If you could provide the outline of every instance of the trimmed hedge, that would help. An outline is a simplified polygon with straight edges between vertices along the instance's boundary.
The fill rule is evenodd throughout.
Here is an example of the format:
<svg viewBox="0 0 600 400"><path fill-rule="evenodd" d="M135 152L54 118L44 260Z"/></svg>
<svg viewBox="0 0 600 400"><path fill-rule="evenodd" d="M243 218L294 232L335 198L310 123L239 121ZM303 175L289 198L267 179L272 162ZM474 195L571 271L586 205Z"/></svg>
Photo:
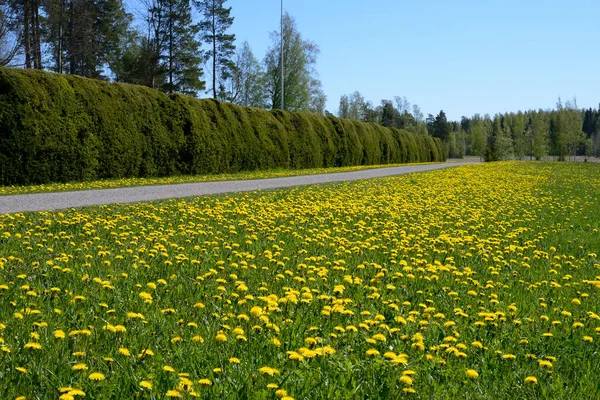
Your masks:
<svg viewBox="0 0 600 400"><path fill-rule="evenodd" d="M271 111L238 106L213 100L199 100L180 95L169 95L145 87L123 84L115 84L68 75L61 75L41 71L0 68L0 184L4 185L93 180L103 178L166 176L178 174L203 174L279 168L308 168L414 162L444 161L444 152L438 139L372 124L302 112Z"/></svg>

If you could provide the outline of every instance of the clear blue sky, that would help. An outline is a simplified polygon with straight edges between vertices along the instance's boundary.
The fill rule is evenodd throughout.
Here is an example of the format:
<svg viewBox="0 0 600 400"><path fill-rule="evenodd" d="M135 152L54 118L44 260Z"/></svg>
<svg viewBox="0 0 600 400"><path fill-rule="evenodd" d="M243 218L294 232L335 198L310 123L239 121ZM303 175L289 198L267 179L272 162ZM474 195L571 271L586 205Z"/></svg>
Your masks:
<svg viewBox="0 0 600 400"><path fill-rule="evenodd" d="M445 110L449 119L458 119L463 115L480 114L554 107L559 96L565 99L576 96L579 107L597 107L600 100L600 0L454 0L388 1L342 0L284 0L284 9L294 18L303 37L318 44L321 51L317 67L326 94L328 110L336 114L340 96L357 90L376 105L382 100L404 95L412 103L418 104L425 115ZM238 44L248 40L256 57L261 61L270 43L269 32L279 29L280 0L228 0L235 20L231 32L236 34Z"/></svg>

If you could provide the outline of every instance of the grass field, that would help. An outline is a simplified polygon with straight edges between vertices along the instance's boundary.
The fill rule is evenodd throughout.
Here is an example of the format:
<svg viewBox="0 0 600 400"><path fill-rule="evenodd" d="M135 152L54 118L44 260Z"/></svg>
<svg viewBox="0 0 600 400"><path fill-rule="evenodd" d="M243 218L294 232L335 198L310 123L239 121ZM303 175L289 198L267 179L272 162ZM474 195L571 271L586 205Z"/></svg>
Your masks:
<svg viewBox="0 0 600 400"><path fill-rule="evenodd" d="M0 399L83 399L125 398L286 399L416 398L427 399L593 399L600 393L598 370L600 363L600 164L507 162L476 165L383 179L275 191L63 211L0 215Z"/></svg>
<svg viewBox="0 0 600 400"><path fill-rule="evenodd" d="M419 164L400 164L368 165L344 167L285 170L250 171L227 174L199 175L185 175L169 177L143 178L109 179L85 182L50 183L48 184L25 186L0 186L0 196L9 195L27 194L51 192L59 192L96 189L105 189L154 185L163 185L189 183L206 182L261 179L320 174L347 172L379 168L419 165L434 164L436 163L421 163Z"/></svg>

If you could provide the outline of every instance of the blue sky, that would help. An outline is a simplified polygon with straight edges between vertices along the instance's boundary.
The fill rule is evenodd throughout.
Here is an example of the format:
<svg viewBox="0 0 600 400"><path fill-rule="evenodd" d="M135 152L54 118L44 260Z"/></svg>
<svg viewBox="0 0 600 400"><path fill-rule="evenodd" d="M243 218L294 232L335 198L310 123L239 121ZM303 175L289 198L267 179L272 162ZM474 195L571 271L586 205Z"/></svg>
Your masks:
<svg viewBox="0 0 600 400"><path fill-rule="evenodd" d="M458 119L463 115L469 115L554 107L559 96L564 99L576 96L579 107L598 107L600 99L600 0L424 0L418 1L284 0L284 9L294 18L303 37L318 44L321 52L316 66L328 98L327 109L336 114L340 96L357 90L376 105L382 100L404 95L412 103L418 104L424 113L437 114L442 108L450 119ZM270 43L269 32L279 29L280 0L228 0L235 20L231 32L236 34L238 43L249 42L256 57L261 61Z"/></svg>

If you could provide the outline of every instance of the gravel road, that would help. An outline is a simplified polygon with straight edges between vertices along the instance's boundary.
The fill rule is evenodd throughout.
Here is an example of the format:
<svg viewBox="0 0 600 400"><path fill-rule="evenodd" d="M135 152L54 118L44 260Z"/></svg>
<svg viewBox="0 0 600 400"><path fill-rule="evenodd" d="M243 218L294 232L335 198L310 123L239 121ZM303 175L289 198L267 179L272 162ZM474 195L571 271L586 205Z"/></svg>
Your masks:
<svg viewBox="0 0 600 400"><path fill-rule="evenodd" d="M173 198L178 198L236 192L254 191L260 189L272 189L306 185L358 180L383 177L455 167L462 165L477 163L473 158L464 160L452 160L446 163L369 169L359 171L265 179L193 183L165 185L142 186L125 188L48 193L5 196L0 196L0 214L30 211L42 211L64 209L96 205L139 202Z"/></svg>

